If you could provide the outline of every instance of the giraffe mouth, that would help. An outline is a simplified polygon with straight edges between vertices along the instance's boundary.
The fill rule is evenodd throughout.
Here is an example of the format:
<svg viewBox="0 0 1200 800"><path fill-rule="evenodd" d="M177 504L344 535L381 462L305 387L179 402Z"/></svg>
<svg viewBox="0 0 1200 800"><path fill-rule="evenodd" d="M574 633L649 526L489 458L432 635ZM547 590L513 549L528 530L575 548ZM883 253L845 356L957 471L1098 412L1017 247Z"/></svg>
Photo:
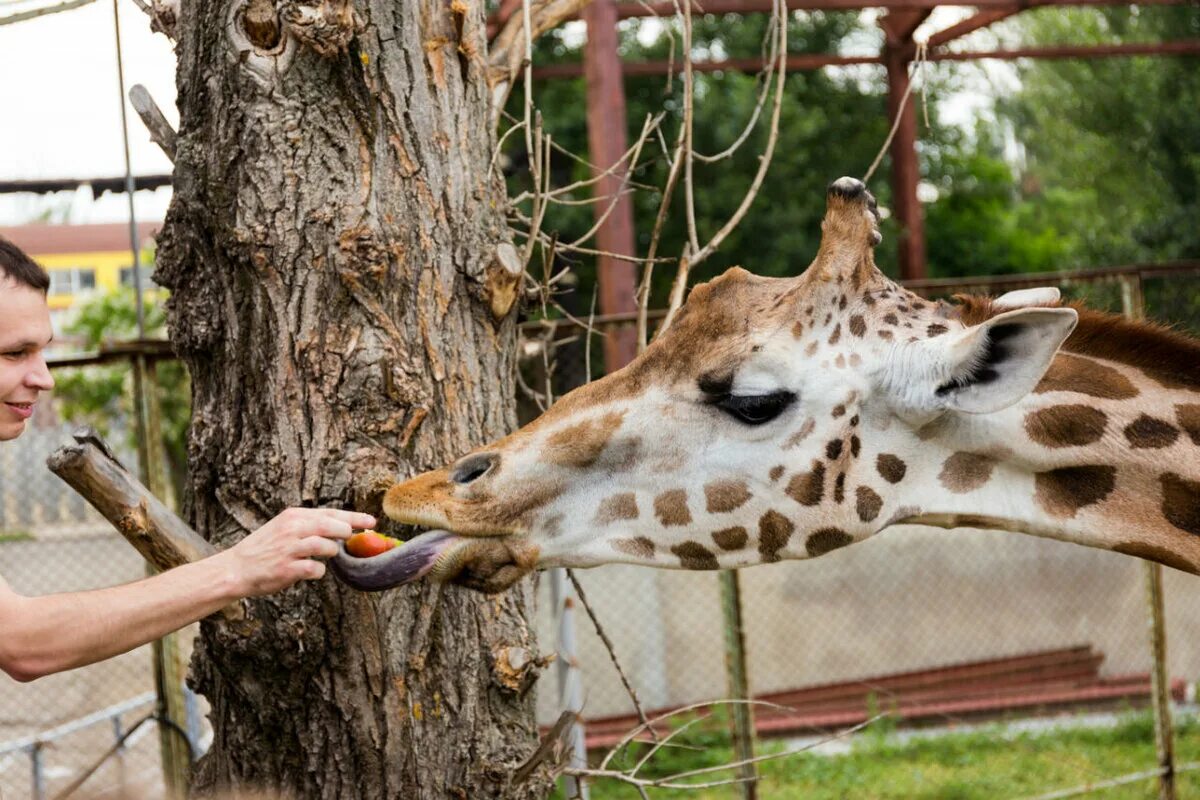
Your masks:
<svg viewBox="0 0 1200 800"><path fill-rule="evenodd" d="M481 536L463 535L437 528L419 534L402 545L370 558L358 558L347 552L343 543L339 545L339 552L330 562L334 574L347 585L362 591L380 591L405 585L427 577L437 583L451 582L488 593L503 591L536 567L538 549L516 540L511 536Z"/></svg>
<svg viewBox="0 0 1200 800"><path fill-rule="evenodd" d="M380 591L414 582L434 572L434 579L447 580L454 574L445 575L448 567L462 561L454 555L468 544L469 540L445 530L432 530L421 534L381 554L364 558L356 557L347 551L344 543L339 543L339 551L329 563L337 577L349 586L362 591Z"/></svg>

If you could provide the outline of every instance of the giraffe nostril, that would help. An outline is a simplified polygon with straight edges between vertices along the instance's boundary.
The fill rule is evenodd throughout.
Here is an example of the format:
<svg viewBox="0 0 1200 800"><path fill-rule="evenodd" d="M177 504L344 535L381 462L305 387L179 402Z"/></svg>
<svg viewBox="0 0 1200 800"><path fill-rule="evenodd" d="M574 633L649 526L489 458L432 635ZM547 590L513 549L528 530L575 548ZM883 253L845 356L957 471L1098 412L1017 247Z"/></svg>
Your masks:
<svg viewBox="0 0 1200 800"><path fill-rule="evenodd" d="M450 478L452 482L462 485L470 484L491 471L501 461L498 453L481 453L465 457L456 464L451 472Z"/></svg>

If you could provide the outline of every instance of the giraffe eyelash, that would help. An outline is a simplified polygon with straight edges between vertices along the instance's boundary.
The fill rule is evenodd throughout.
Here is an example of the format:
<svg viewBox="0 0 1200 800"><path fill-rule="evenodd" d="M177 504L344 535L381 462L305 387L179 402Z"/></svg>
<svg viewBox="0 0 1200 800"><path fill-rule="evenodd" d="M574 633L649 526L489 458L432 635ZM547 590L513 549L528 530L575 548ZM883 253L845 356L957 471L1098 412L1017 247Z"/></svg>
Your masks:
<svg viewBox="0 0 1200 800"><path fill-rule="evenodd" d="M788 391L779 391L762 395L744 395L740 396L728 394L712 398L710 402L741 422L751 425L764 424L776 418L789 406L793 403L796 397L795 393Z"/></svg>

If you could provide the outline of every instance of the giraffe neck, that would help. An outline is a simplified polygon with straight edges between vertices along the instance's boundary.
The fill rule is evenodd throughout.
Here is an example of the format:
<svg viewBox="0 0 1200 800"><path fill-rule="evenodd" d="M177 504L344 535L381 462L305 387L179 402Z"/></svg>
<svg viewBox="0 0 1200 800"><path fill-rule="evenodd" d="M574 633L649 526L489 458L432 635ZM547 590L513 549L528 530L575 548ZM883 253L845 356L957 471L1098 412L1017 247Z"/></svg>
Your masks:
<svg viewBox="0 0 1200 800"><path fill-rule="evenodd" d="M918 498L918 507L902 521L946 527L984 527L1024 532L1147 557L1200 575L1200 395L1193 386L1169 385L1139 369L1113 361L1065 352L1059 355L1039 387L1018 405L987 416L949 415L912 433L911 452L921 453L907 497Z"/></svg>

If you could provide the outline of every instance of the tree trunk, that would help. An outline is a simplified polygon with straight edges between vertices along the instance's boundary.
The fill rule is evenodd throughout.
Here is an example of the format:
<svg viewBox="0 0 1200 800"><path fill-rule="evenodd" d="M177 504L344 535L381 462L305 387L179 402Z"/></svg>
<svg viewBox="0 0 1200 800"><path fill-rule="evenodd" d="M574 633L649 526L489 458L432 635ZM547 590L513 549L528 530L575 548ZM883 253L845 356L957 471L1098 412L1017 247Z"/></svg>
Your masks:
<svg viewBox="0 0 1200 800"><path fill-rule="evenodd" d="M199 533L226 548L288 505L370 507L382 477L406 476L444 463L514 427L514 324L509 313L518 278L503 214L504 182L490 167L494 136L488 124L483 7L481 2L293 2L184 3L176 23L180 125L173 201L161 236L156 281L171 289L169 320L172 340L192 375L193 415L189 437L190 517ZM305 798L544 798L550 787L544 776L522 786L509 786L506 775L537 746L531 686L535 671L531 581L495 597L421 583L378 595L359 594L326 577L253 604L251 630L206 621L192 666L192 683L211 702L214 742L195 774L194 790L202 794L258 786Z"/></svg>

